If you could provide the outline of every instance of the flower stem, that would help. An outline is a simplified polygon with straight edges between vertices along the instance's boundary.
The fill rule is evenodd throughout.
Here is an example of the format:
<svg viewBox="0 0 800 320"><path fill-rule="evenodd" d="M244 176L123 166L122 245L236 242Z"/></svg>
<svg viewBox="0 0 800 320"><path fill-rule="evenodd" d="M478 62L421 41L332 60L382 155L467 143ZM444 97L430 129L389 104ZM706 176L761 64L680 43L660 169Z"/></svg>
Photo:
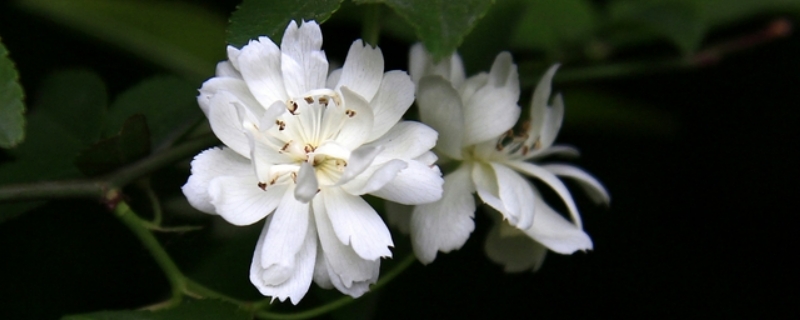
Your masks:
<svg viewBox="0 0 800 320"><path fill-rule="evenodd" d="M171 297L164 306L171 306L180 303L185 285L185 278L169 255L150 231L145 226L146 222L137 216L131 209L126 202L120 201L113 210L115 214L135 235L149 252L164 273L171 287Z"/></svg>
<svg viewBox="0 0 800 320"><path fill-rule="evenodd" d="M365 13L362 26L362 36L363 40L374 47L378 45L380 30L380 22L381 8L380 4L366 4Z"/></svg>
<svg viewBox="0 0 800 320"><path fill-rule="evenodd" d="M276 313L263 311L255 313L259 318L277 320L292 320L307 319L319 316L333 311L347 305L356 300L349 296L348 295L321 306L308 310L296 313ZM371 287L370 292L374 292L385 285L390 282L408 268L416 259L413 254L409 254L392 269Z"/></svg>

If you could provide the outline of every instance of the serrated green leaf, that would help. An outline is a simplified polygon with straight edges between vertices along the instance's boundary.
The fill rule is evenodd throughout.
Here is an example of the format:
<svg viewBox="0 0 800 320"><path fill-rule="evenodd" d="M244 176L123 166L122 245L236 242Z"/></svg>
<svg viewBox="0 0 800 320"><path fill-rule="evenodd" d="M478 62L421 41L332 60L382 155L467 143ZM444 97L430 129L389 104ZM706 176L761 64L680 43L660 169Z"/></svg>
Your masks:
<svg viewBox="0 0 800 320"><path fill-rule="evenodd" d="M61 320L187 320L210 319L243 320L251 319L252 317L249 313L233 304L217 300L206 299L202 300L191 300L185 301L176 307L157 311L137 310L105 311L76 315L65 316Z"/></svg>
<svg viewBox="0 0 800 320"><path fill-rule="evenodd" d="M109 109L105 130L105 136L109 136L119 131L122 126L132 115L139 114L144 115L150 132L151 147L155 149L169 145L177 139L202 117L202 113L196 101L197 89L194 84L174 76L158 76L143 81L119 95Z"/></svg>
<svg viewBox="0 0 800 320"><path fill-rule="evenodd" d="M138 114L127 119L118 134L106 139L100 141L80 153L75 161L75 165L87 176L96 176L111 172L121 167L145 156L150 153L150 136L144 115Z"/></svg>
<svg viewBox="0 0 800 320"><path fill-rule="evenodd" d="M437 61L452 54L459 47L466 36L486 13L495 0L467 0L459 1L437 0L382 0L386 4L407 21L416 31L418 37Z"/></svg>
<svg viewBox="0 0 800 320"><path fill-rule="evenodd" d="M543 0L526 1L526 5L521 22L513 33L512 45L519 48L544 50L551 53L559 51L563 45L585 41L594 34L597 24L597 13L590 2L583 0L561 0L557 1Z"/></svg>
<svg viewBox="0 0 800 320"><path fill-rule="evenodd" d="M313 20L320 24L327 20L339 7L343 0L311 0L307 1L285 0L244 0L231 16L227 39L229 44L238 47L242 47L250 40L262 36L268 36L274 43L279 44L286 28L290 21Z"/></svg>
<svg viewBox="0 0 800 320"><path fill-rule="evenodd" d="M54 0L21 0L17 2L24 8L118 46L167 69L190 77L203 79L213 74L215 63L224 59L225 21L223 17L200 6L178 1L138 0L72 0L68 1Z"/></svg>
<svg viewBox="0 0 800 320"><path fill-rule="evenodd" d="M620 0L610 4L608 9L610 17L615 23L628 26L633 29L642 28L656 33L670 40L686 55L690 54L696 50L702 41L708 26L705 22L699 5L700 1L684 0Z"/></svg>
<svg viewBox="0 0 800 320"><path fill-rule="evenodd" d="M18 81L18 75L14 64L8 55L8 51L0 41L0 148L10 148L14 147L24 139L25 121L24 115L25 109L23 102L23 91Z"/></svg>

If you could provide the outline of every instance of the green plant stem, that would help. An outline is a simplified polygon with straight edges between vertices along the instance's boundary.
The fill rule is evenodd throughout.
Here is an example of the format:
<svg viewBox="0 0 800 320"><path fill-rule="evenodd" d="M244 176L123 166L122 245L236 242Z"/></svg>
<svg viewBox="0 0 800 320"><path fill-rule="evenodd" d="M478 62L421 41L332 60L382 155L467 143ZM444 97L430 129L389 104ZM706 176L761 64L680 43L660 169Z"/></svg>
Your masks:
<svg viewBox="0 0 800 320"><path fill-rule="evenodd" d="M356 300L351 297L345 296L324 305L305 311L294 313L277 313L262 311L255 313L259 318L275 320L292 320L307 319L320 316L345 306ZM413 254L410 254L401 261L394 268L384 275L370 288L370 292L374 292L384 286L395 278L408 268L416 259Z"/></svg>
<svg viewBox="0 0 800 320"><path fill-rule="evenodd" d="M156 226L160 226L162 222L163 214L161 204L158 196L153 189L149 178L145 178L139 181L140 187L147 197L151 204L153 213L153 218L151 223Z"/></svg>
<svg viewBox="0 0 800 320"><path fill-rule="evenodd" d="M88 198L103 199L108 191L121 188L135 180L168 165L195 154L203 149L219 142L213 135L205 135L152 155L108 175L95 179L52 181L46 181L33 183L15 184L0 186L0 202L9 201L56 199L62 198Z"/></svg>
<svg viewBox="0 0 800 320"><path fill-rule="evenodd" d="M362 39L372 46L377 46L378 44L380 32L380 26L381 4L365 4L365 13L362 26Z"/></svg>
<svg viewBox="0 0 800 320"><path fill-rule="evenodd" d="M129 228L145 247L162 270L167 279L170 284L171 290L171 297L166 305L166 307L180 303L185 286L185 278L171 258L152 233L144 226L146 221L138 217L124 201L120 201L114 209L115 215Z"/></svg>

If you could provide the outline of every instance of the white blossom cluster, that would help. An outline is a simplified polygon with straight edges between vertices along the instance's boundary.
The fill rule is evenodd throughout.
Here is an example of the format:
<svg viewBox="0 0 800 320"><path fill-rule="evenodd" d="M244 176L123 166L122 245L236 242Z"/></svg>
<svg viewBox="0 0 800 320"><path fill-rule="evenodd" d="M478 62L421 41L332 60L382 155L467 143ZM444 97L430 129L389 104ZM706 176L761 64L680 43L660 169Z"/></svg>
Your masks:
<svg viewBox="0 0 800 320"><path fill-rule="evenodd" d="M393 237L380 215L361 196L367 194L387 200L387 219L411 235L414 252L422 263L431 263L438 253L461 248L474 229L475 196L489 207L496 223L485 242L487 256L510 272L539 268L548 250L563 254L592 249L592 241L582 228L579 213L568 190L558 177L576 179L597 202L609 202L608 193L598 181L577 167L561 164L537 164L545 155L577 153L573 148L552 145L563 119L564 105L559 94L551 100L551 81L558 66L549 68L534 91L529 117L513 132L520 116L520 88L516 66L507 52L498 55L489 72L467 77L458 54L435 64L421 44L411 47L409 73L402 71L385 71L382 51L357 40L351 46L343 66L330 72L318 23L309 20L300 25L291 21L279 46L266 36L252 41L240 49L228 46L228 60L218 64L216 76L204 82L197 100L213 131L225 146L204 151L193 158L191 175L182 189L190 204L199 210L220 216L233 225L249 225L265 219L250 268L250 280L263 295L297 304L307 292L312 281L324 288L334 288L355 298L364 294L378 280L381 258L392 257ZM566 204L570 219L565 219L544 201L540 193L525 176L536 178L554 190ZM401 119L416 100L421 122ZM446 163L455 169L443 176L438 165Z"/></svg>

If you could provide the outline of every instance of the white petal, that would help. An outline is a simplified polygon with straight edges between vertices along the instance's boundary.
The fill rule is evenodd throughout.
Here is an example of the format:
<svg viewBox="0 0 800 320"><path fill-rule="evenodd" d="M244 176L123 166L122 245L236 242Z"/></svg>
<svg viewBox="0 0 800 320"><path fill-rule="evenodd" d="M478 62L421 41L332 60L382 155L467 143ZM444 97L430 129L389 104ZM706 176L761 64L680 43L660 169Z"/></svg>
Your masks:
<svg viewBox="0 0 800 320"><path fill-rule="evenodd" d="M474 191L470 178L470 169L468 165L463 165L460 168L444 177L444 191L441 199L436 202L416 206L413 211L411 219L411 235L414 252L420 261L426 265L436 259L437 251L448 252L462 247L475 227L473 219L476 206L472 195Z"/></svg>
<svg viewBox="0 0 800 320"><path fill-rule="evenodd" d="M235 47L229 45L229 46L226 47L226 52L230 63L232 67L236 70L240 70L238 59L241 54L241 50Z"/></svg>
<svg viewBox="0 0 800 320"><path fill-rule="evenodd" d="M210 99L209 104L209 121L214 134L227 146L237 153L247 158L250 158L250 148L236 105L240 102L236 97L226 92L219 92Z"/></svg>
<svg viewBox="0 0 800 320"><path fill-rule="evenodd" d="M286 90L290 97L298 97L311 90L323 88L325 84L328 67L328 63L324 53L321 49L323 39L319 25L313 21L304 22L299 28L295 21L291 21L284 33L281 45L281 69Z"/></svg>
<svg viewBox="0 0 800 320"><path fill-rule="evenodd" d="M329 267L324 255L324 250L320 246L317 252L316 262L315 264L313 280L318 286L324 289L329 289L334 288L329 275Z"/></svg>
<svg viewBox="0 0 800 320"><path fill-rule="evenodd" d="M326 82L326 88L335 88L337 84L338 84L341 77L342 72L342 68L339 68L334 70L330 73Z"/></svg>
<svg viewBox="0 0 800 320"><path fill-rule="evenodd" d="M225 77L214 77L204 82L202 87L199 90L198 101L202 109L207 116L209 115L209 105L211 97L220 92L227 92L236 97L236 99L251 111L259 115L263 112L263 108L257 100L255 99L244 81L240 79Z"/></svg>
<svg viewBox="0 0 800 320"><path fill-rule="evenodd" d="M606 204L610 203L610 197L604 186L596 179L588 173L583 170L573 166L561 164L549 164L545 165L541 165L541 167L556 175L575 179L580 185L596 203Z"/></svg>
<svg viewBox="0 0 800 320"><path fill-rule="evenodd" d="M258 186L258 182L255 178L251 171L250 175L245 177L227 176L219 177L212 180L209 185L209 195L217 213L230 223L236 225L250 225L262 219L273 211L279 204L287 189L286 185L275 185L263 190Z"/></svg>
<svg viewBox="0 0 800 320"><path fill-rule="evenodd" d="M347 162L347 165L336 185L341 185L347 183L355 177L359 175L372 165L373 161L382 150L382 146L364 146L351 152L350 156Z"/></svg>
<svg viewBox="0 0 800 320"><path fill-rule="evenodd" d="M470 145L496 138L513 127L518 120L520 112L517 102L519 98L519 83L516 65L512 62L510 54L503 52L497 56L488 76L487 83L472 95L470 99L466 101L464 107L465 135L464 145Z"/></svg>
<svg viewBox="0 0 800 320"><path fill-rule="evenodd" d="M388 228L374 209L365 201L359 197L348 194L339 188L333 187L331 188L323 188L322 192L324 204L336 235L343 244L349 244L360 257L367 260L373 260L383 257L392 257L389 249L393 244Z"/></svg>
<svg viewBox="0 0 800 320"><path fill-rule="evenodd" d="M342 186L344 190L353 195L361 195L375 191L380 189L395 178L399 172L407 167L409 165L404 160L395 159L380 165L372 165L363 172Z"/></svg>
<svg viewBox="0 0 800 320"><path fill-rule="evenodd" d="M244 177L251 176L250 164L246 158L242 157L228 148L212 148L202 152L195 156L191 163L191 174L186 183L182 188L184 194L191 205L195 208L201 211L212 214L216 214L215 208L212 204L209 194L209 184L212 179L223 176L235 176Z"/></svg>
<svg viewBox="0 0 800 320"><path fill-rule="evenodd" d="M344 107L353 112L352 116L344 119L345 123L335 140L343 146L351 150L355 149L363 144L367 138L367 133L371 131L374 124L374 116L371 108L366 100L356 93L352 91L347 87L341 87L343 102Z"/></svg>
<svg viewBox="0 0 800 320"><path fill-rule="evenodd" d="M411 218L414 206L404 205L389 201L384 201L384 211L388 224L395 227L405 234L409 234L411 226Z"/></svg>
<svg viewBox="0 0 800 320"><path fill-rule="evenodd" d="M530 109L530 116L531 124L528 134L530 139L535 139L539 138L542 128L548 120L547 114L548 100L550 99L551 91L551 82L560 64L555 64L548 69L537 84L533 94Z"/></svg>
<svg viewBox="0 0 800 320"><path fill-rule="evenodd" d="M372 277L374 262L380 259L364 259L356 253L352 247L340 241L331 218L331 213L328 209L327 204L320 200L313 201L315 219L318 230L320 242L324 256L328 264L327 266L329 278L333 285L341 290L341 287L351 287L353 283L368 280Z"/></svg>
<svg viewBox="0 0 800 320"><path fill-rule="evenodd" d="M353 42L350 48L344 64L342 68L342 73L336 89L346 86L361 96L367 101L371 101L377 92L384 72L384 61L380 48L373 48L359 39Z"/></svg>
<svg viewBox="0 0 800 320"><path fill-rule="evenodd" d="M309 204L298 201L295 199L291 192L285 192L278 207L270 219L269 231L267 232L265 240L265 250L262 254L261 265L267 268L274 269L277 274L283 271L290 273L293 266L295 256L302 246L309 226L309 221L311 213Z"/></svg>
<svg viewBox="0 0 800 320"><path fill-rule="evenodd" d="M569 191L563 183L551 172L539 166L527 162L517 161L509 161L504 163L512 168L539 179L551 187L564 201L575 223L579 229L582 229L582 223L577 208Z"/></svg>
<svg viewBox="0 0 800 320"><path fill-rule="evenodd" d="M249 44L243 47L238 58L239 69L250 90L259 102L264 106L270 106L276 101L287 101L289 97L287 95L281 70L281 50L268 37L260 37L258 40L250 41Z"/></svg>
<svg viewBox="0 0 800 320"><path fill-rule="evenodd" d="M548 109L546 119L543 127L541 131L541 148L549 148L554 142L561 127L564 114L564 105L562 96L558 93L553 100L553 106Z"/></svg>
<svg viewBox="0 0 800 320"><path fill-rule="evenodd" d="M380 137L389 130L392 126L398 122L414 101L414 85L409 76L404 71L389 71L384 74L379 89L373 99L369 101L374 114L375 122L381 125L373 126L372 130L367 141L371 141Z"/></svg>
<svg viewBox="0 0 800 320"><path fill-rule="evenodd" d="M242 77L238 70L234 67L230 61L223 61L218 63L216 67L215 72L216 77L229 78L234 78L242 81Z"/></svg>
<svg viewBox="0 0 800 320"><path fill-rule="evenodd" d="M461 99L455 89L447 81L440 77L435 76L421 78L418 89L417 104L419 108L420 118L424 123L430 126L439 133L437 148L439 150L447 156L454 159L462 159L462 144L464 133L464 118Z"/></svg>
<svg viewBox="0 0 800 320"><path fill-rule="evenodd" d="M580 156L580 152L575 147L563 145L555 145L548 148L535 150L534 152L529 152L528 155L516 158L516 159L521 160L541 159L552 155L556 155L564 157L575 158Z"/></svg>
<svg viewBox="0 0 800 320"><path fill-rule="evenodd" d="M369 194L388 200L402 204L411 205L434 202L441 198L443 190L443 180L441 176L441 172L437 166L430 166L422 162L415 160L407 160L408 166L397 174L397 176L380 189Z"/></svg>
<svg viewBox="0 0 800 320"><path fill-rule="evenodd" d="M312 165L307 162L303 162L300 166L297 176L297 181L294 193L295 199L303 203L309 203L317 193L319 189L319 185L317 179L315 171Z"/></svg>
<svg viewBox="0 0 800 320"><path fill-rule="evenodd" d="M499 190L499 197L508 212L517 218L513 221L512 225L521 229L528 229L533 221L534 212L533 189L528 181L518 173L511 169L501 164L491 163L497 178Z"/></svg>
<svg viewBox="0 0 800 320"><path fill-rule="evenodd" d="M317 252L317 235L313 223L307 228L302 240L302 245L299 250L293 257L292 268L288 270L289 274L284 281L279 284L272 284L268 282L276 277L272 274L276 269L271 267L262 265L262 254L269 252L275 249L268 244L265 246L268 229L271 223L267 222L257 244L250 270L250 280L263 295L272 297L284 302L287 297L295 305L302 299L309 289L313 274Z"/></svg>
<svg viewBox="0 0 800 320"><path fill-rule="evenodd" d="M484 163L476 163L472 168L472 181L479 197L482 201L501 213L507 219L513 224L519 223L518 217L513 212L508 210L503 202L500 198L499 184L494 170L490 164Z"/></svg>
<svg viewBox="0 0 800 320"><path fill-rule="evenodd" d="M490 260L496 263L503 265L505 272L520 272L528 270L537 271L541 266L547 253L547 248L504 221L497 220L488 235L484 247L485 251ZM511 233L501 229L514 229L518 235L503 236L503 234Z"/></svg>
<svg viewBox="0 0 800 320"><path fill-rule="evenodd" d="M426 51L422 43L415 43L411 48L409 54L409 72L413 82L418 84L421 78L430 74L427 73L428 66L432 64L431 57Z"/></svg>
<svg viewBox="0 0 800 320"><path fill-rule="evenodd" d="M457 88L462 84L465 78L465 72L462 60L457 53L443 59L439 63L434 64L432 58L421 43L415 43L412 47L409 54L409 70L414 83L418 83L422 77L430 75L437 75L441 76L452 83L453 87Z"/></svg>
<svg viewBox="0 0 800 320"><path fill-rule="evenodd" d="M434 152L428 151L419 156L414 159L427 165L431 166L435 164L437 162L438 158Z"/></svg>
<svg viewBox="0 0 800 320"><path fill-rule="evenodd" d="M436 144L438 133L430 127L421 123L413 121L402 121L391 127L383 136L368 144L371 146L379 146L383 147L383 151L375 158L375 163L382 163L394 159L412 159L421 156L433 148Z"/></svg>
<svg viewBox="0 0 800 320"><path fill-rule="evenodd" d="M531 228L524 230L525 233L549 249L557 253L564 254L570 254L580 250L591 250L593 246L592 242L588 235L578 226L569 222L556 212L544 202L540 195L536 194L535 196L537 211Z"/></svg>

